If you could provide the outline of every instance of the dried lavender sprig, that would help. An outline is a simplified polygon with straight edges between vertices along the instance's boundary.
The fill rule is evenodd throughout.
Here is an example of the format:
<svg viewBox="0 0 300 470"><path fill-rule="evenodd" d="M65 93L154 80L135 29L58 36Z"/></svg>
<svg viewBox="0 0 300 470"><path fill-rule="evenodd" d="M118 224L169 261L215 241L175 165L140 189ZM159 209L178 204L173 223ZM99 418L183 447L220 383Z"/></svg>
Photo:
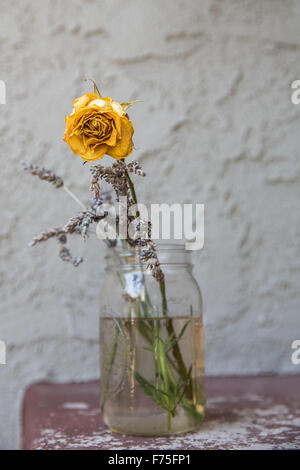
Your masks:
<svg viewBox="0 0 300 470"><path fill-rule="evenodd" d="M54 237L58 237L64 233L65 233L63 229L64 228L59 227L59 228L50 229L50 230L43 232L40 234L34 237L28 245L30 247L32 247L39 243L43 241L47 241L49 239Z"/></svg>
<svg viewBox="0 0 300 470"><path fill-rule="evenodd" d="M111 167L107 167L100 165L93 165L90 170L92 174L90 188L94 196L97 200L100 196L100 187L99 180L103 180L112 186L116 193L117 197L124 196L129 196L128 187L125 176L126 164L121 160L114 163Z"/></svg>
<svg viewBox="0 0 300 470"><path fill-rule="evenodd" d="M145 177L146 175L146 174L142 169L138 161L133 160L133 161L128 163L127 166L127 170L131 173L133 173L139 176Z"/></svg>
<svg viewBox="0 0 300 470"><path fill-rule="evenodd" d="M65 245L67 241L67 234L77 233L82 235L83 239L85 240L88 234L89 227L92 223L97 222L104 217L97 214L97 210L102 203L102 200L94 200L90 208L80 212L77 216L73 217L62 227L54 228L42 233L39 235L34 237L28 246L35 246L36 244L54 237L59 241L61 245ZM82 257L73 258L68 248L64 246L61 246L59 253L60 258L64 261L69 262L76 267L83 261Z"/></svg>
<svg viewBox="0 0 300 470"><path fill-rule="evenodd" d="M53 172L26 162L22 162L25 170L38 177L43 180L53 183L58 188L62 186L65 190L83 209L77 216L73 217L62 227L53 228L38 235L37 234L29 244L30 248L43 241L46 241L51 238L55 238L59 241L61 245L65 245L67 241L67 234L80 233L85 241L88 234L88 230L91 224L100 220L105 216L98 216L98 208L102 205L105 200L109 200L109 196L105 190L101 198L99 191L98 197L93 199L90 208L86 208L78 198L67 188L62 179ZM68 248L64 246L61 246L59 255L62 260L70 263L77 267L84 259L81 257L73 258Z"/></svg>
<svg viewBox="0 0 300 470"><path fill-rule="evenodd" d="M163 293L162 289L164 289L164 274L161 268L156 251L155 245L152 240L151 235L151 223L148 223L146 229L146 233L144 237L140 234L131 244L139 247L143 246L145 247L141 252L141 257L142 261L148 262L148 267L149 267L154 278L160 283L160 287L162 292L164 305L163 310L166 311L166 300L165 293ZM126 172L126 178L135 204L137 204L136 196L133 184L127 171ZM136 215L136 219L140 221L139 212L137 211ZM141 168L138 164L138 169L141 170ZM145 223L142 221L140 222L143 224ZM139 225L137 223L137 228Z"/></svg>
<svg viewBox="0 0 300 470"><path fill-rule="evenodd" d="M65 226L61 229L66 233L72 234L72 233L76 232L81 234L84 240L87 238L89 226L93 223L98 223L104 216L97 215L97 209L99 205L90 208L86 210L81 212L76 216L71 218Z"/></svg>
<svg viewBox="0 0 300 470"><path fill-rule="evenodd" d="M77 257L73 258L70 251L65 245L67 242L67 237L65 233L61 233L57 238L60 244L61 244L59 252L59 255L62 260L63 261L71 263L74 267L78 267L81 262L83 261L83 257Z"/></svg>
<svg viewBox="0 0 300 470"><path fill-rule="evenodd" d="M24 170L27 171L33 175L37 176L42 180L50 182L56 186L56 188L61 188L64 184L64 183L63 179L50 170L46 170L45 168L40 168L39 166L31 164L25 161L21 161L22 165L24 166Z"/></svg>
<svg viewBox="0 0 300 470"><path fill-rule="evenodd" d="M22 164L24 166L24 170L29 172L33 175L37 176L42 180L50 182L54 184L58 188L62 187L67 194L79 205L80 205L82 209L86 209L84 205L80 200L65 184L62 178L58 176L53 172L40 167L36 165L33 165L27 162L23 161Z"/></svg>
<svg viewBox="0 0 300 470"><path fill-rule="evenodd" d="M99 180L103 180L112 185L116 193L117 198L121 195L127 197L128 203L128 209L137 202L134 186L130 178L129 173L133 173L143 177L145 174L137 161L133 161L127 164L123 160L119 160L110 167L105 167L101 165L94 165L91 169L92 176L91 181L91 190L96 198L100 196L100 187ZM135 217L127 215L128 224L136 220L136 228L140 235L135 238L128 238L127 241L131 246L144 247L141 253L141 257L142 261L148 262L148 265L154 278L160 283L164 281L164 275L160 265L153 241L151 239L151 223L141 229L142 222L139 217L140 215L137 210Z"/></svg>
<svg viewBox="0 0 300 470"><path fill-rule="evenodd" d="M73 258L68 248L64 246L61 246L59 253L60 258L64 261L67 262L71 263L74 267L77 267L82 263L83 259L84 258L80 257Z"/></svg>
<svg viewBox="0 0 300 470"><path fill-rule="evenodd" d="M80 227L83 217L81 213L77 216L71 218L65 226L61 227L54 228L47 231L42 232L41 234L35 236L31 241L28 246L32 247L41 242L49 240L51 238L58 238L64 234L81 233Z"/></svg>
<svg viewBox="0 0 300 470"><path fill-rule="evenodd" d="M140 176L145 176L145 173L137 161L133 161L127 164L122 160L118 161L113 163L111 167L107 167L100 165L93 165L91 169L92 174L90 187L96 199L100 198L100 187L99 180L103 180L112 185L118 197L122 195L126 196L130 196L128 185L126 179L126 172L134 173Z"/></svg>
<svg viewBox="0 0 300 470"><path fill-rule="evenodd" d="M141 250L141 260L148 263L148 268L150 269L153 276L156 280L160 283L164 281L164 274L160 266L160 263L156 252L154 243L150 240L148 243L148 247Z"/></svg>
<svg viewBox="0 0 300 470"><path fill-rule="evenodd" d="M63 227L63 232L71 234L75 232L80 233L81 233L80 227L85 215L85 211L84 211L82 212L81 212L77 215L71 218Z"/></svg>
<svg viewBox="0 0 300 470"><path fill-rule="evenodd" d="M47 241L49 239L54 237L58 240L61 245L59 253L60 258L64 261L70 262L72 264L76 267L83 261L82 257L73 258L71 254L69 249L64 246L67 242L67 238L66 233L67 233L64 228L58 227L60 228L55 228L41 234L37 236L30 242L29 246L34 246L38 243L43 241ZM68 233L74 233L75 229L73 231Z"/></svg>
<svg viewBox="0 0 300 470"><path fill-rule="evenodd" d="M101 193L99 182L100 174L98 178L98 172L97 174L96 170L92 176L90 183L90 189L92 192L95 199L98 200L100 199Z"/></svg>

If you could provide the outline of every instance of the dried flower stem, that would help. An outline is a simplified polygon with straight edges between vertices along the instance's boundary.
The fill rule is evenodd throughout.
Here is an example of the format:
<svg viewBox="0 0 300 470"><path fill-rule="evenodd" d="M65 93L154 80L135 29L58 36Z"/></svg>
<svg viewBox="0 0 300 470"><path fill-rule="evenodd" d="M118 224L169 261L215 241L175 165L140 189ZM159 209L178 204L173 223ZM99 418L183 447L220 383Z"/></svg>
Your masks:
<svg viewBox="0 0 300 470"><path fill-rule="evenodd" d="M33 165L27 162L23 161L22 164L24 166L24 170L27 171L33 175L38 176L42 180L50 182L56 186L56 188L63 188L68 195L83 209L85 210L86 208L80 200L65 184L62 178L50 170L47 170L36 165Z"/></svg>
<svg viewBox="0 0 300 470"><path fill-rule="evenodd" d="M37 166L38 165L33 165L24 161L22 161L22 165L24 166L24 170L29 172L33 175L37 176L42 180L50 182L56 186L56 188L61 188L64 184L64 182L62 178L58 176L53 172Z"/></svg>
<svg viewBox="0 0 300 470"><path fill-rule="evenodd" d="M65 185L63 185L63 188L68 195L79 205L80 205L81 208L85 210L87 208L84 205L74 193Z"/></svg>
<svg viewBox="0 0 300 470"><path fill-rule="evenodd" d="M60 226L59 228L55 228L45 232L43 232L39 235L35 236L31 241L28 246L31 247L32 247L39 243L43 241L47 241L49 239L54 237L56 238L60 236L61 234L65 233L63 229Z"/></svg>
<svg viewBox="0 0 300 470"><path fill-rule="evenodd" d="M64 246L61 246L59 253L60 258L64 261L67 262L71 263L73 266L78 267L80 263L84 260L82 259L84 258L80 257L73 258L68 248Z"/></svg>
<svg viewBox="0 0 300 470"><path fill-rule="evenodd" d="M143 250L141 257L144 261L148 260L149 264L147 265L150 267L153 277L159 282L160 290L162 298L162 312L164 317L168 317L168 307L167 303L165 281L163 272L160 265L153 241L149 237L148 244L148 248ZM181 353L178 343L176 342L172 349L173 355L178 365L181 376L185 381L188 381L188 372ZM125 175L128 182L132 197L135 204L137 204L137 200L135 191L134 186L126 169ZM168 318L167 320L166 327L169 335L176 336L175 331L173 325L172 319ZM191 390L189 386L187 393L191 394ZM170 415L168 413L168 419L170 419ZM140 216L137 214L137 218Z"/></svg>

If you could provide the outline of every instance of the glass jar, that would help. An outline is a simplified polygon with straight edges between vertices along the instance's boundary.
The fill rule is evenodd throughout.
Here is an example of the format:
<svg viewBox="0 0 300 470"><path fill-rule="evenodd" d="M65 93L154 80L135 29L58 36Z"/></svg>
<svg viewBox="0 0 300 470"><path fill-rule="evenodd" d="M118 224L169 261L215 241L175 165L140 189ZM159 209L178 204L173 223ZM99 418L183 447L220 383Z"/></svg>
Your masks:
<svg viewBox="0 0 300 470"><path fill-rule="evenodd" d="M166 435L186 432L197 428L203 420L205 409L204 368L204 353L201 292L193 275L189 252L185 250L184 245L157 245L157 254L164 277L164 281L158 283L145 263L141 263L138 250L110 249L107 258L106 277L102 288L100 329L101 403L104 420L111 430L122 433L134 435Z"/></svg>

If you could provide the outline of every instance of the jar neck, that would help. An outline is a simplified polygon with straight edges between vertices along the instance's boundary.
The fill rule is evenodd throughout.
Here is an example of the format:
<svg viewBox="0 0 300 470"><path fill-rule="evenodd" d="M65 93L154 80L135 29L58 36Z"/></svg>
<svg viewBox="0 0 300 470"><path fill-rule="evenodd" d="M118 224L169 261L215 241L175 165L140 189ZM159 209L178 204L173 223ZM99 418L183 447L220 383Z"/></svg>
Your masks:
<svg viewBox="0 0 300 470"><path fill-rule="evenodd" d="M122 247L118 247L110 248L106 257L106 270L137 269L146 269L148 263L141 260L141 248L137 247L129 247L129 249L127 244L126 248ZM172 268L175 269L191 269L192 267L190 256L190 252L186 250L184 244L158 244L156 247L156 253L160 264L163 270Z"/></svg>

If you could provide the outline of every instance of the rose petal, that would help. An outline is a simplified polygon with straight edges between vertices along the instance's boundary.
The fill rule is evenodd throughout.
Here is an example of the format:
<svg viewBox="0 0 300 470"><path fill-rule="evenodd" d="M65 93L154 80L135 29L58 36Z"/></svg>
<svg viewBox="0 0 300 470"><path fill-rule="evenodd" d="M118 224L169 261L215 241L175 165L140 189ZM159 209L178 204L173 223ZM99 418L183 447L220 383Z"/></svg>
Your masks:
<svg viewBox="0 0 300 470"><path fill-rule="evenodd" d="M86 93L86 94L76 99L73 104L74 104L75 111L77 111L81 108L87 106L91 101L96 99L97 97L97 95L90 93Z"/></svg>
<svg viewBox="0 0 300 470"><path fill-rule="evenodd" d="M132 136L134 132L133 126L131 121L126 118L121 118L121 137L119 141L116 146L108 148L106 153L114 158L118 159L120 158L124 158L131 154L133 146L132 140Z"/></svg>
<svg viewBox="0 0 300 470"><path fill-rule="evenodd" d="M106 104L105 100L101 99L96 99L92 101L88 104L88 106L92 106L94 105L99 107L100 108L104 107Z"/></svg>

